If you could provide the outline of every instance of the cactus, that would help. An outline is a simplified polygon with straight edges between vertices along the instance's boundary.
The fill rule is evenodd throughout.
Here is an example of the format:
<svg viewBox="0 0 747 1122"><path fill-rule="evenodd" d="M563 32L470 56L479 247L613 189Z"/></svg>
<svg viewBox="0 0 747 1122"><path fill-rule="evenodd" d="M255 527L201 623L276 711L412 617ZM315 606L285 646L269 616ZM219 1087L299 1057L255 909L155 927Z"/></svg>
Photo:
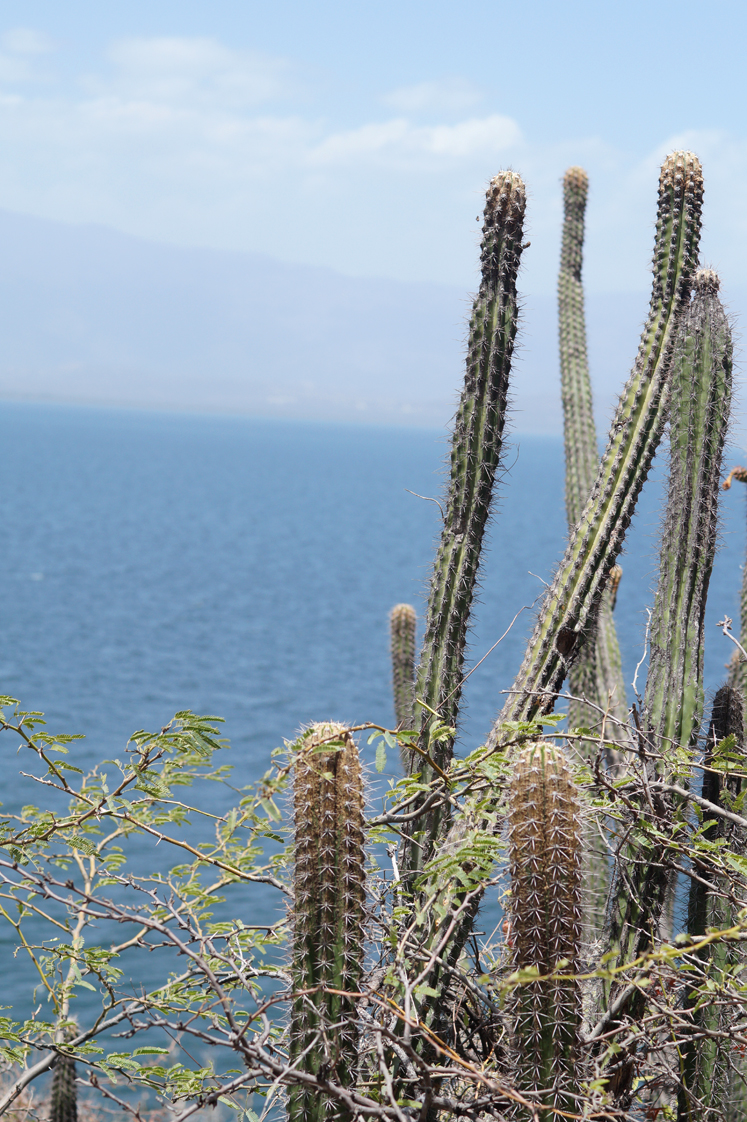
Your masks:
<svg viewBox="0 0 747 1122"><path fill-rule="evenodd" d="M642 735L655 766L646 765L650 778L668 779L677 768L677 756L684 751L694 755L703 707L703 651L705 602L716 548L720 470L731 396L731 339L729 325L718 297L718 278L709 270L700 270L696 277L693 303L686 310L678 333L673 378L668 502L661 537L659 580L650 625L651 654L644 697ZM611 899L608 929L612 963L630 962L655 942L668 894L672 893L673 879L666 862L666 843L660 840L643 861L635 845L627 847ZM671 808L661 806L659 833L666 832ZM643 1003L639 993L631 1005L632 1015Z"/></svg>
<svg viewBox="0 0 747 1122"><path fill-rule="evenodd" d="M390 623L392 674L395 715L397 726L402 729L411 730L414 726L415 640L416 636L416 615L414 607L407 604L398 604L390 611Z"/></svg>
<svg viewBox="0 0 747 1122"><path fill-rule="evenodd" d="M441 538L436 555L427 609L424 641L416 679L416 698L426 703L420 715L420 748L428 752L435 711L443 725L456 726L461 691L465 646L484 533L492 502L494 482L501 457L509 375L518 318L516 280L522 251L525 187L519 175L507 170L492 179L487 192L481 250L482 279L472 310L465 380L456 418L451 450L451 473ZM442 810L434 809L425 822L416 819L411 830L416 838L426 827L426 845L405 842L402 855L403 871L420 868L441 828ZM441 741L435 750L436 763L443 769L452 757L453 741ZM410 771L421 771L424 782L432 778L432 771L419 754L411 753Z"/></svg>
<svg viewBox="0 0 747 1122"><path fill-rule="evenodd" d="M509 794L509 825L511 890L510 925L514 967L522 971L532 967L542 975L577 973L580 939L582 837L579 800L568 764L560 751L550 743L530 743L518 756ZM562 977L520 984L514 993L513 1014L518 1085L521 1090L537 1094L544 1105L575 1113L575 1064L580 1016L580 990L574 978Z"/></svg>
<svg viewBox="0 0 747 1122"><path fill-rule="evenodd" d="M699 995L696 988L687 995L686 1005L693 1008L694 1036L686 1040L682 1048L683 1077L679 1097L679 1117L682 1122L708 1122L723 1118L722 1105L730 1098L737 1098L744 1107L744 1089L738 1086L730 1086L732 1044L728 1035L729 1023L722 1004L711 994L705 1003L698 1005ZM702 797L715 805L729 805L741 790L741 778L709 769L717 746L728 736L734 737L736 753L744 752L744 726L742 697L734 688L724 685L715 695L705 754ZM728 885L717 881L716 891L709 890L702 877L690 882L687 931L694 937L702 936L710 929L728 928L736 922L735 908L728 901ZM736 945L720 943L695 952L695 965L700 975L706 974L713 985L722 984L727 971L740 961ZM739 828L705 810L705 836L710 843L725 839L731 852L744 854L745 838Z"/></svg>
<svg viewBox="0 0 747 1122"><path fill-rule="evenodd" d="M571 167L564 176L564 216L558 284L559 344L566 466L565 493L568 528L572 534L593 489L599 464L597 439L592 407L592 393L587 354L583 288L581 277L588 178L583 168ZM568 712L568 728L592 727L600 724L600 712L610 711L615 723L613 734L618 739L626 726L627 712L621 657L612 611L621 569L617 568L617 581L611 580L602 598L595 632L584 645L570 672L569 687L572 696ZM602 928L609 881L609 859L605 840L591 822L587 839L588 920L596 930ZM581 751L591 760L596 756L598 745L595 741L581 743ZM622 755L607 747L608 762L619 771Z"/></svg>
<svg viewBox="0 0 747 1122"><path fill-rule="evenodd" d="M357 1042L354 999L338 991L356 991L360 982L364 943L363 916L365 888L362 773L356 745L342 725L318 724L307 731L296 763L294 783L294 881L292 977L294 990L291 1017L291 1057L298 1070L314 1075L321 1082L327 1077L344 1086L354 1084L357 1065ZM289 1117L292 1122L320 1122L332 1118L347 1122L352 1117L338 1100L327 1099L320 1089L297 1084L289 1089Z"/></svg>
<svg viewBox="0 0 747 1122"><path fill-rule="evenodd" d="M650 656L644 701L644 714L658 741L691 747L699 729L703 704L702 667L705 602L715 553L720 472L731 398L731 335L727 319L718 297L719 279L711 270L700 270L695 278L693 302L684 319L674 376L681 382L674 394L670 432L670 460L669 498L661 545L660 580L650 625Z"/></svg>
<svg viewBox="0 0 747 1122"><path fill-rule="evenodd" d="M77 1116L76 1062L72 1056L59 1053L54 1063L50 1103L50 1122L77 1122Z"/></svg>
<svg viewBox="0 0 747 1122"><path fill-rule="evenodd" d="M698 251L703 184L700 162L691 152L677 152L666 158L661 171L654 262L654 280L651 304L635 365L621 396L593 490L569 542L566 552L544 601L521 668L488 742L496 745L505 721L525 720L552 709L557 692L595 620L603 591L622 544L664 427L668 405L673 342L679 311L688 299Z"/></svg>
<svg viewBox="0 0 747 1122"><path fill-rule="evenodd" d="M585 212L589 179L582 168L571 167L564 176L564 217L558 286L559 342L566 467L565 492L568 527L571 534L580 519L593 488L599 465L598 445L592 407L592 393L587 354L583 288L581 278ZM627 717L620 651L612 615L615 589L611 587L602 599L595 634L584 646L570 671L570 690L574 698L587 698L604 710L609 704L619 726L624 726ZM569 704L568 727L591 726L599 722L599 710L585 705L580 699Z"/></svg>

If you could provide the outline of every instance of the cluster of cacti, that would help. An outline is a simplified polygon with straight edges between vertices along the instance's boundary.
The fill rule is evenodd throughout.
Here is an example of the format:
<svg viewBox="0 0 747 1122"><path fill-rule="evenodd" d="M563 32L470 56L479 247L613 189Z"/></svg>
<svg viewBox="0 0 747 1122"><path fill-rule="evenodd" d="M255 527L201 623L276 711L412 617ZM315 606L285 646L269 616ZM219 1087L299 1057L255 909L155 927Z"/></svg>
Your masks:
<svg viewBox="0 0 747 1122"><path fill-rule="evenodd" d="M339 1102L324 1095L318 1084L328 1078L344 1086L354 1082L357 1064L357 1039L354 994L360 983L364 945L365 868L362 775L357 746L342 725L318 724L308 730L294 770L294 879L292 976L294 993L290 1030L290 1058L297 1069L314 1077L312 1082L293 1085L289 1093L289 1118L301 1122L335 1118L346 1121L352 1115Z"/></svg>
<svg viewBox="0 0 747 1122"><path fill-rule="evenodd" d="M728 1002L708 1004L703 993L738 984L742 943L707 934L739 924L743 900L724 854L740 857L745 844L738 763L743 747L743 672L738 662L714 703L706 752L702 753L704 611L716 546L722 458L731 398L731 335L713 271L697 269L704 179L696 156L678 151L665 160L660 177L652 298L635 365L622 393L603 456L598 457L586 349L581 268L587 177L572 167L564 179L565 213L559 285L560 358L565 427L568 546L538 614L524 660L479 760L498 761L455 793L453 755L471 610L502 444L511 356L517 325L517 283L526 190L515 172L501 173L488 189L482 245L482 280L472 314L465 383L455 422L444 521L434 567L419 666L414 668L415 612L400 604L390 614L396 725L419 739L405 758L409 784L401 818L390 970L378 975L376 998L391 1012L386 1049L380 1035L375 1066L395 1101L391 1117L435 1120L451 1100L438 1098L432 1075L423 1078L423 1100L413 1101L419 1065L442 1072L447 1054L475 1067L469 1011L480 987L456 980L504 826L508 828L510 888L500 1010L493 1003L485 1055L516 1091L497 1090L456 1111L472 1116L583 1117L595 1095L600 1117L626 1117L636 1094L641 1111L678 1110L680 1120L746 1117L743 1069L729 1045ZM356 1077L354 996L362 977L363 833L360 775L355 746L341 727L318 726L304 739L296 767L296 852L291 1057L299 1070L352 1087ZM670 477L660 548L659 578L648 630L651 652L643 703L629 720L612 612L619 573L615 563L667 421L670 427ZM690 875L689 932L703 938L692 953L680 1002L656 1022L678 1025L670 1040L648 1040L648 953L672 936L671 915L677 872ZM290 1090L291 1117L347 1116L341 1101L304 1086ZM551 711L569 679L568 746L557 747L540 737L539 720ZM689 775L702 765L704 825L690 870L686 836L691 827ZM654 1053L665 1074L636 1086L636 1075ZM594 808L573 777L579 746L589 789L597 801ZM747 591L743 591L742 635L747 634Z"/></svg>

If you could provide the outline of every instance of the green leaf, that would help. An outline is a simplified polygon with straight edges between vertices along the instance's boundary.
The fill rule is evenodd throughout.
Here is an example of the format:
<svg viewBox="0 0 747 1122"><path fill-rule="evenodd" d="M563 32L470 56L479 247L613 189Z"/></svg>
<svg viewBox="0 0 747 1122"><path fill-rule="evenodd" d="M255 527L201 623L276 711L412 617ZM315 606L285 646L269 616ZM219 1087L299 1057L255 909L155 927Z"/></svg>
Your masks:
<svg viewBox="0 0 747 1122"><path fill-rule="evenodd" d="M375 760L376 771L380 773L385 769L387 761L386 745L386 741L381 741L377 746Z"/></svg>

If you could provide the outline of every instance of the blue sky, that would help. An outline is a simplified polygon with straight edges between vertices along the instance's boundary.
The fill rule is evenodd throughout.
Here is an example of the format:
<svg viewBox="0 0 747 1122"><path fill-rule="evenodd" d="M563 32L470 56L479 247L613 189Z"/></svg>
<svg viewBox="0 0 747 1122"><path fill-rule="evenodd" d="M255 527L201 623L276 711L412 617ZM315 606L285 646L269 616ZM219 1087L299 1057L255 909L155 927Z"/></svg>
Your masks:
<svg viewBox="0 0 747 1122"><path fill-rule="evenodd" d="M591 174L586 279L591 292L647 289L658 163L671 147L691 147L703 158L707 191L703 257L722 273L725 290L747 285L745 70L747 15L743 3L626 3L378 0L364 3L225 0L95 0L4 0L0 5L0 207L64 221L99 223L152 240L264 252L282 260L327 265L346 273L474 285L481 198L488 177L507 164L525 175L530 198L524 287L535 293L552 292L559 240L560 180L565 166L581 162Z"/></svg>

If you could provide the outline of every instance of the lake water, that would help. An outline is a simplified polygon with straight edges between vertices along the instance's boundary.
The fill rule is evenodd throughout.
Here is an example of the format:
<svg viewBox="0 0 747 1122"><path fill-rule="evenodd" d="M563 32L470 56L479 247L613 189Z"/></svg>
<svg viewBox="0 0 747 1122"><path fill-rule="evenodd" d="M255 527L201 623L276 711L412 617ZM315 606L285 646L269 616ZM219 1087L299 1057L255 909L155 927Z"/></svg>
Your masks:
<svg viewBox="0 0 747 1122"><path fill-rule="evenodd" d="M407 493L441 497L447 435L432 431L355 427L5 403L0 459L2 626L0 633L0 690L47 714L51 731L86 733L75 754L84 765L121 752L131 731L162 726L179 708L224 716L238 786L264 770L271 750L312 719L393 722L389 677L387 613L396 601L422 604L440 518L437 506ZM533 603L564 547L562 446L559 439L513 436L489 540L471 649L474 662L494 643L521 606ZM629 541L616 613L628 683L641 654L646 604L650 602L659 511L655 479L646 489ZM732 649L714 625L726 613L736 616L744 543L744 493L738 484L724 498L722 546L712 583L707 630L706 686L716 689ZM533 613L525 611L512 632L466 683L463 745L471 749L483 739L519 664ZM5 741L3 800L8 810L40 797L17 777L16 744ZM12 989L17 996L29 982L19 960Z"/></svg>

